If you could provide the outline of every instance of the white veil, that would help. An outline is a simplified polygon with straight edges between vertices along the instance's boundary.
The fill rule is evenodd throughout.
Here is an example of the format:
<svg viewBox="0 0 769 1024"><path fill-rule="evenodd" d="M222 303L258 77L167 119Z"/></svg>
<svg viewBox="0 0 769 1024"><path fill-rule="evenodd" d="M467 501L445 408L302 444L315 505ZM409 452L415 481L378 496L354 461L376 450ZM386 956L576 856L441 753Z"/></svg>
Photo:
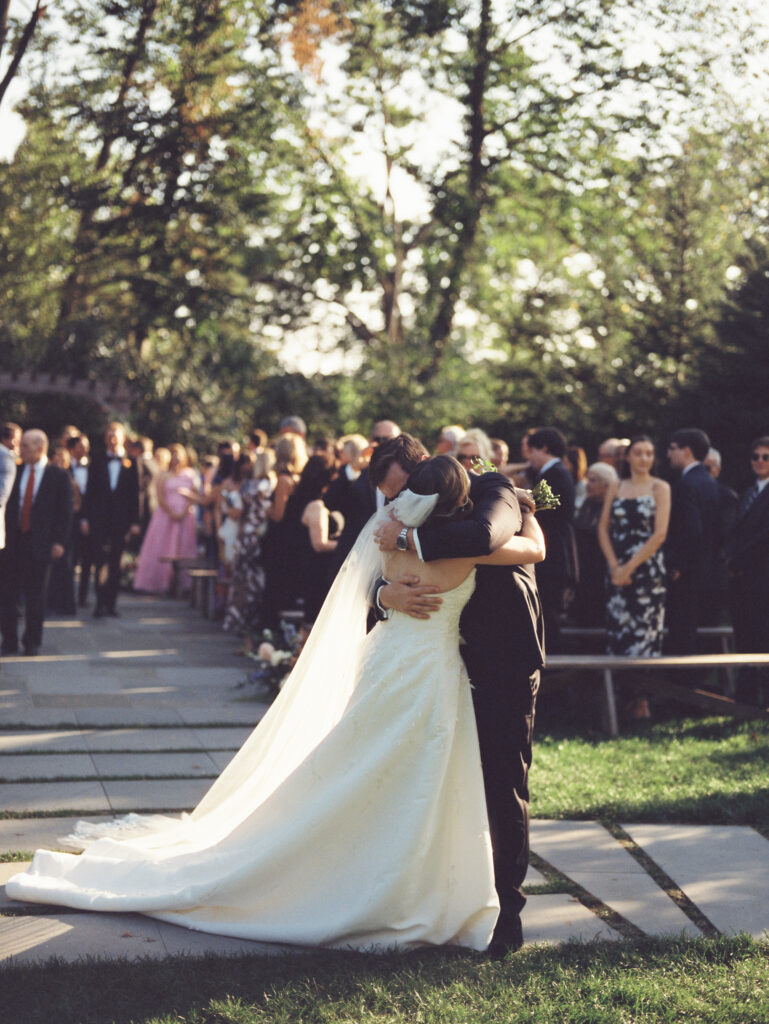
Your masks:
<svg viewBox="0 0 769 1024"><path fill-rule="evenodd" d="M367 619L375 581L382 573L381 553L373 538L377 526L392 514L407 526L421 526L436 506L438 495L417 495L407 489L368 521L338 573L297 662L277 698L233 760L221 774L191 814L178 818L133 815L103 826L80 822L67 844L83 847L104 836L116 839L145 837L140 845L149 847L178 840L208 846L233 830L256 807L269 797L327 736L343 716L358 680L365 651Z"/></svg>

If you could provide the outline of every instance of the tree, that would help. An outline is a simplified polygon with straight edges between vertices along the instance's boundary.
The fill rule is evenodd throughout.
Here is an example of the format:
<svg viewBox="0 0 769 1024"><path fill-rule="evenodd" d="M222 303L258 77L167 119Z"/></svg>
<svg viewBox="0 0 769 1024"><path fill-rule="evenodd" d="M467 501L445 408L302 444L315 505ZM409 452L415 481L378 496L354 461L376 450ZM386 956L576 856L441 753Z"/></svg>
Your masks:
<svg viewBox="0 0 769 1024"><path fill-rule="evenodd" d="M43 278L59 298L55 317L46 304L46 321L36 320L35 341L41 364L59 372L132 380L147 398L137 426L165 433L171 426L189 438L231 425L234 401L247 403L261 376L275 368L275 361L254 332L253 282L272 254L263 239L280 219L281 196L266 183L277 178L290 146L279 138L284 116L296 102L295 89L283 73L276 41L263 33L258 6L236 0L141 0L101 0L96 4L73 3L67 28L79 41L79 62L51 86L43 65L23 107L30 139L17 156L13 172L35 183L46 146L54 146L51 160L74 154L55 194L64 218L40 244L60 249L64 279ZM21 340L12 321L5 324L18 352ZM39 201L33 184L29 201Z"/></svg>
<svg viewBox="0 0 769 1024"><path fill-rule="evenodd" d="M47 9L41 0L35 0L34 6L26 21L13 26L9 18L10 0L0 0L0 59L4 58L6 50L10 50L10 59L4 75L0 81L0 106L10 84L17 75L26 52L37 26ZM16 32L12 34L12 28L16 28Z"/></svg>

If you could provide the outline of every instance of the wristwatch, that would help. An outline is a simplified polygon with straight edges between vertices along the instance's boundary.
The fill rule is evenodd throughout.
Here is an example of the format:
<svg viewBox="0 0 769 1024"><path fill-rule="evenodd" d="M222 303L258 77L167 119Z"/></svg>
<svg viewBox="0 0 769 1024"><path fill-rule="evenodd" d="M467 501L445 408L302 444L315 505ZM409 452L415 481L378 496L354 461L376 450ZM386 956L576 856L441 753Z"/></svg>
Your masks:
<svg viewBox="0 0 769 1024"><path fill-rule="evenodd" d="M399 551L408 551L408 527L403 527L396 540L396 546Z"/></svg>

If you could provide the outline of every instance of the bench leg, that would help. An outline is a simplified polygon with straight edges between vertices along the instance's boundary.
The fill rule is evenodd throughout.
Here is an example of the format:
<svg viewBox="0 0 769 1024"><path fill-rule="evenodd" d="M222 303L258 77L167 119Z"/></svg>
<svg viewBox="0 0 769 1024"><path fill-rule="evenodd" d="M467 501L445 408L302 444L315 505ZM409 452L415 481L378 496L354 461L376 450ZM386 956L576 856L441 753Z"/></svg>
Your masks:
<svg viewBox="0 0 769 1024"><path fill-rule="evenodd" d="M615 696L611 670L605 669L603 673L604 685L605 714L608 727L609 735L616 738L619 734Z"/></svg>
<svg viewBox="0 0 769 1024"><path fill-rule="evenodd" d="M206 595L204 615L209 620L213 619L215 614L215 578L211 577L206 577Z"/></svg>
<svg viewBox="0 0 769 1024"><path fill-rule="evenodd" d="M726 678L726 684L724 688L724 692L727 697L734 699L736 692L736 681L734 669L730 666L726 666L724 670ZM726 636L721 636L721 643L722 653L727 654L731 653L729 638Z"/></svg>

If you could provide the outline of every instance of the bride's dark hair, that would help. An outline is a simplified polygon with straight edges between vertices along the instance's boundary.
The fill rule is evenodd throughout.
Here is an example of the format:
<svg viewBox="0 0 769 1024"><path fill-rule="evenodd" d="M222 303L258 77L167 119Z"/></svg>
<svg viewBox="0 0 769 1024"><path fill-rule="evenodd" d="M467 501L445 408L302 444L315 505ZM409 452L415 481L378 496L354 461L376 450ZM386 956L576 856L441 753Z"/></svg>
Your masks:
<svg viewBox="0 0 769 1024"><path fill-rule="evenodd" d="M472 506L469 499L470 481L467 473L462 465L452 456L438 455L420 462L409 476L407 486L413 493L423 495L439 494L438 501L427 522L451 519L467 513Z"/></svg>

